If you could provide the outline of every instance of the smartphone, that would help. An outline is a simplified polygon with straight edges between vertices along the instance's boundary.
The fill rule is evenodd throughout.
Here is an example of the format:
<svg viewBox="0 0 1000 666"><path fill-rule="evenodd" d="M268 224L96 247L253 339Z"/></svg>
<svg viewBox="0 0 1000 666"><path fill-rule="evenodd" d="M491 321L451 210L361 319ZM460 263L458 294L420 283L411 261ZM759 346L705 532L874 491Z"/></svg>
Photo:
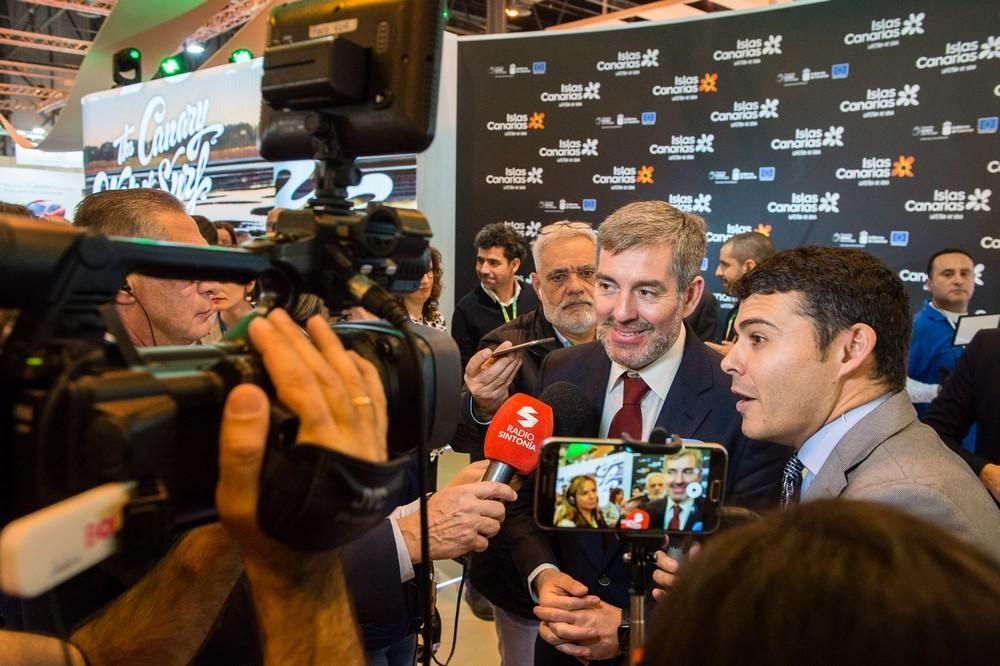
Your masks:
<svg viewBox="0 0 1000 666"><path fill-rule="evenodd" d="M666 535L694 535L712 533L719 527L724 496L728 457L724 446L692 440L681 440L680 447L661 444L632 444L616 439L590 439L554 437L546 440L541 452L535 491L535 520L542 529L640 533L651 536Z"/></svg>
<svg viewBox="0 0 1000 666"><path fill-rule="evenodd" d="M494 350L490 358L494 358L524 349L535 345L551 343L555 341L555 337L547 337L549 338L538 339L523 343L507 348L499 350Z"/></svg>

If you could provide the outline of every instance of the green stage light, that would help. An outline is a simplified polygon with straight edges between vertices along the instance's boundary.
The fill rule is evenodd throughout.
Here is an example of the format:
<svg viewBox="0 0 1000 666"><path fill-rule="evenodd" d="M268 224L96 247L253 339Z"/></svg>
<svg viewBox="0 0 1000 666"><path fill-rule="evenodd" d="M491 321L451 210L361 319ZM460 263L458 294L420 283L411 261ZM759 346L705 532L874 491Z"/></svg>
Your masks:
<svg viewBox="0 0 1000 666"><path fill-rule="evenodd" d="M170 76L179 74L185 71L185 66L183 58L178 55L173 55L165 58L161 61L159 69L162 76Z"/></svg>
<svg viewBox="0 0 1000 666"><path fill-rule="evenodd" d="M137 49L133 47L118 50L113 57L112 67L113 79L117 86L128 85L141 81L141 52Z"/></svg>
<svg viewBox="0 0 1000 666"><path fill-rule="evenodd" d="M241 63L250 62L254 57L253 52L249 49L243 47L232 52L229 58L230 63Z"/></svg>
<svg viewBox="0 0 1000 666"><path fill-rule="evenodd" d="M132 48L127 51L128 57L132 60L140 60L141 56L141 52L138 49Z"/></svg>

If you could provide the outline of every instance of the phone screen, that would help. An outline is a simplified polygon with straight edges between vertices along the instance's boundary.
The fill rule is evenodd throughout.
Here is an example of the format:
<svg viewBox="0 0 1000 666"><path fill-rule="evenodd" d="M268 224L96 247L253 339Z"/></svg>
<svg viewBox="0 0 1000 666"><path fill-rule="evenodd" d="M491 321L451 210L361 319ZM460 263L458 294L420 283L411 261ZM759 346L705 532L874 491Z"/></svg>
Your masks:
<svg viewBox="0 0 1000 666"><path fill-rule="evenodd" d="M536 494L536 519L543 528L616 531L639 531L651 534L694 534L712 532L718 527L726 470L726 450L718 445L685 440L679 449L668 449L663 445L630 445L618 440L587 440L554 438L543 448Z"/></svg>

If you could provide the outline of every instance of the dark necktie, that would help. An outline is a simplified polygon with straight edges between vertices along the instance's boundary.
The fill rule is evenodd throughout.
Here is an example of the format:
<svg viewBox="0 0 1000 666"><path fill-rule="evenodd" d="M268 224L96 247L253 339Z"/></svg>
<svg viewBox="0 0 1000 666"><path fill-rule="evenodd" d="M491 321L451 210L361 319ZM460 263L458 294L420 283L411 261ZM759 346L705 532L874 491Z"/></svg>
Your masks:
<svg viewBox="0 0 1000 666"><path fill-rule="evenodd" d="M619 438L625 433L636 440L641 440L643 431L641 401L650 388L640 376L631 377L626 374L623 379L624 388L623 395L623 405L615 415L608 430L608 438Z"/></svg>
<svg viewBox="0 0 1000 666"><path fill-rule="evenodd" d="M787 462L783 471L780 505L782 509L786 509L790 506L798 503L803 478L802 473L805 466L795 453Z"/></svg>
<svg viewBox="0 0 1000 666"><path fill-rule="evenodd" d="M680 505L676 504L672 507L673 514L667 526L667 530L680 530L680 523L679 519L682 509Z"/></svg>

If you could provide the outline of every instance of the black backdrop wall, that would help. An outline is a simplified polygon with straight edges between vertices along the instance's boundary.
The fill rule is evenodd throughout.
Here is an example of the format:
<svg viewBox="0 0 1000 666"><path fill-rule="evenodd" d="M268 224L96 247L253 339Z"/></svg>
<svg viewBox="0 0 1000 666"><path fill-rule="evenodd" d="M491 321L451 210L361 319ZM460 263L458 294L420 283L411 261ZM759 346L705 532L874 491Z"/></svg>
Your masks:
<svg viewBox="0 0 1000 666"><path fill-rule="evenodd" d="M770 234L780 249L809 243L861 247L881 258L909 285L914 309L922 305L926 258L939 247L960 247L976 257L978 279L973 309L1000 312L1000 225L998 219L1000 168L1000 3L990 0L903 2L896 0L833 0L701 20L578 33L460 41L458 55L458 171L456 209L456 299L476 284L470 244L482 225L504 220L532 240L541 226L564 218L597 223L617 207L634 200L661 199L706 217L710 227L708 256L703 265L706 280L724 308L731 306L713 275L721 243L735 233L756 229Z"/></svg>

